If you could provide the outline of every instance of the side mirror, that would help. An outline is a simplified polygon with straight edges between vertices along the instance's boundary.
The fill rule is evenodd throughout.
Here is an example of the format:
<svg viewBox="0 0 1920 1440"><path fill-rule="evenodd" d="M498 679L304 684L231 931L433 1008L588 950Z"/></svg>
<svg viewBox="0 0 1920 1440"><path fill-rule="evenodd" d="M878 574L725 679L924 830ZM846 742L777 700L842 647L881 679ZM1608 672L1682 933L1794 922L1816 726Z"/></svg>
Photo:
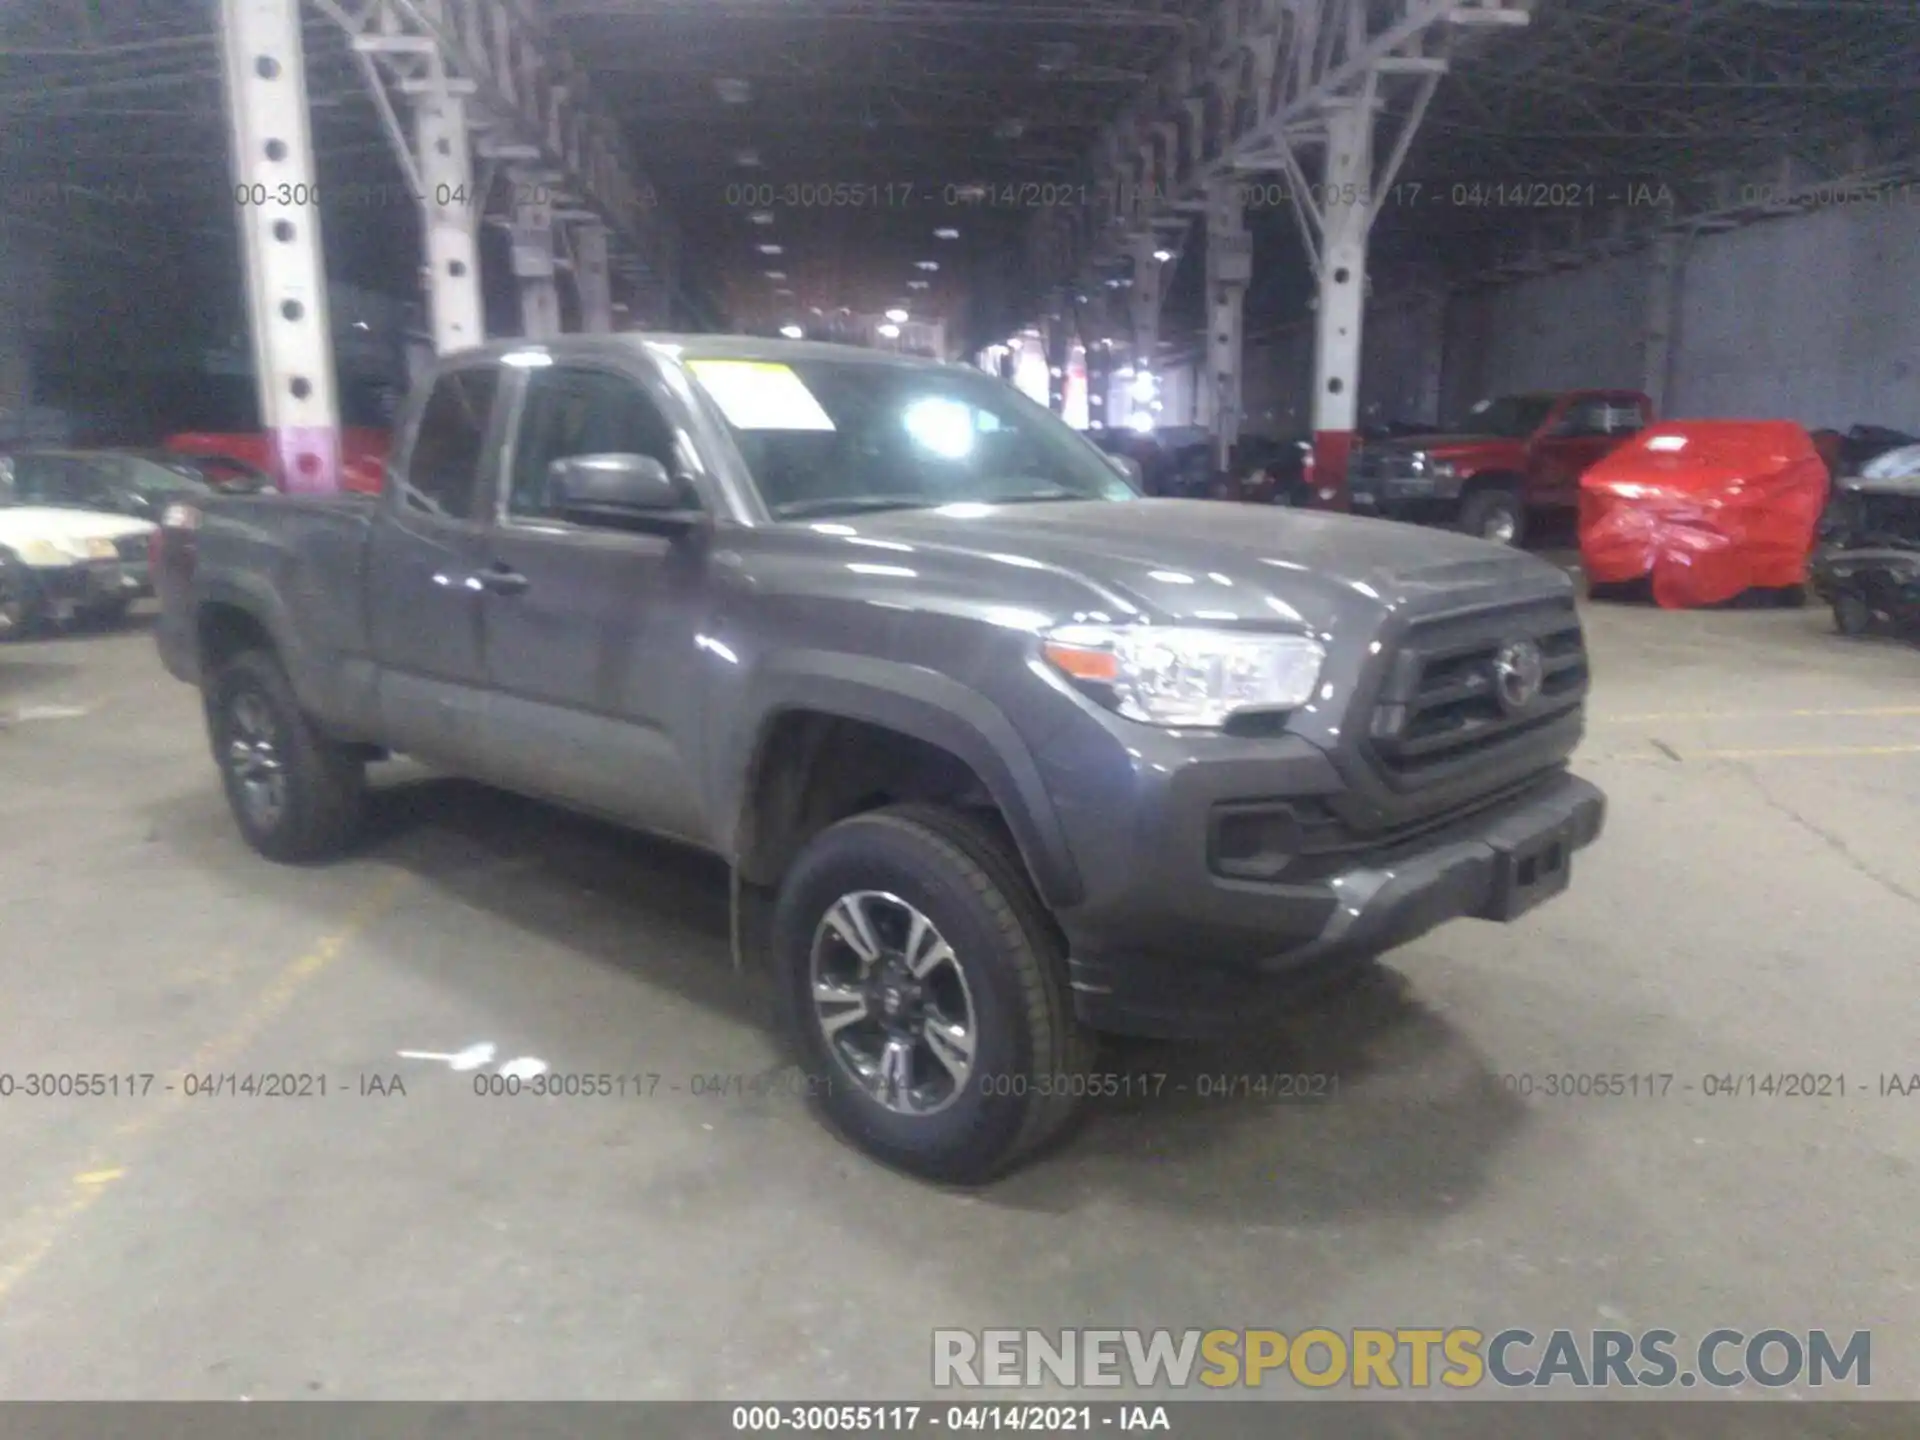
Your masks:
<svg viewBox="0 0 1920 1440"><path fill-rule="evenodd" d="M1132 457L1108 453L1106 458L1110 466L1136 488L1144 488L1144 470L1140 463Z"/></svg>
<svg viewBox="0 0 1920 1440"><path fill-rule="evenodd" d="M569 457L554 461L549 468L549 492L553 505L563 516L590 524L627 524L645 528L685 528L700 519L701 511L688 505L682 490L657 458L637 454L611 453Z"/></svg>

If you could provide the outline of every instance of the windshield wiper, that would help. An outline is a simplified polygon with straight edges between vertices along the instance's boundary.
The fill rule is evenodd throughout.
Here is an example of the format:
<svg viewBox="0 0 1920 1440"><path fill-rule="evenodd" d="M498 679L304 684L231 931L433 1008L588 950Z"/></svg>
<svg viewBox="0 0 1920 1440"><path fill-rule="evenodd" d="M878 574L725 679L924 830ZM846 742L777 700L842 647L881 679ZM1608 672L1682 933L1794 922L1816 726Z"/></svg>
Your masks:
<svg viewBox="0 0 1920 1440"><path fill-rule="evenodd" d="M848 514L907 508L926 508L941 502L927 496L901 496L827 497L789 502L770 507L771 513L781 519L823 514Z"/></svg>

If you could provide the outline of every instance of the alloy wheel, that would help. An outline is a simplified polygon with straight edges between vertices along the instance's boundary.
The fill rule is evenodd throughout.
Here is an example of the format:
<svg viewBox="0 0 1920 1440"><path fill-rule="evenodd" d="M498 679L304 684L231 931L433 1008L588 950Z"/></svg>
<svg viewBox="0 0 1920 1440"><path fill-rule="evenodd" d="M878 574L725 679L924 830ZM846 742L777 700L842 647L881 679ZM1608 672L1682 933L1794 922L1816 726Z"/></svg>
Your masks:
<svg viewBox="0 0 1920 1440"><path fill-rule="evenodd" d="M241 802L252 824L262 831L275 829L287 804L287 778L276 723L263 697L248 689L233 697L228 711L227 764L238 789Z"/></svg>
<svg viewBox="0 0 1920 1440"><path fill-rule="evenodd" d="M976 1012L966 978L954 950L927 916L900 897L877 890L845 893L829 907L816 928L811 948L809 978L817 1024L827 1047L843 1070L875 1101L896 1114L918 1118L941 1112L961 1097L971 1079L978 1036Z"/></svg>

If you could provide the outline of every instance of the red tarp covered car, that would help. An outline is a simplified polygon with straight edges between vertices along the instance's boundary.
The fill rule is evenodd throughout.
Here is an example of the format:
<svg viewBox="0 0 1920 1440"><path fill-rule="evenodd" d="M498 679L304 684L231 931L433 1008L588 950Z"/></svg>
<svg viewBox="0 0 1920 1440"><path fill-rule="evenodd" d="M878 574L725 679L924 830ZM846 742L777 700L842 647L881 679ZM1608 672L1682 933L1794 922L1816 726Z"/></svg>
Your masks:
<svg viewBox="0 0 1920 1440"><path fill-rule="evenodd" d="M1583 565L1591 583L1612 585L1650 578L1655 602L1667 609L1719 604L1748 590L1794 587L1807 583L1809 558L1830 485L1828 470L1807 431L1796 422L1698 420L1659 422L1587 470L1581 478L1579 535Z"/></svg>

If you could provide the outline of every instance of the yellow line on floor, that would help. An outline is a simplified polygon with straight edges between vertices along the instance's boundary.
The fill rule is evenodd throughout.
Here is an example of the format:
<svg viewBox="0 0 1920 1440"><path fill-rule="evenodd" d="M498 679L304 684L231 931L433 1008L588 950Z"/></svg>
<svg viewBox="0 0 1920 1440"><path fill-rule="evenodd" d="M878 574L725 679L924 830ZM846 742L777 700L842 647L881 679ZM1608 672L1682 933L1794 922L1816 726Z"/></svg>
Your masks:
<svg viewBox="0 0 1920 1440"><path fill-rule="evenodd" d="M1894 717L1920 717L1920 706L1732 711L1667 712L1619 715L1594 714L1590 718L1592 724L1636 724L1679 721L1793 718Z"/></svg>
<svg viewBox="0 0 1920 1440"><path fill-rule="evenodd" d="M1760 749L1725 749L1684 752L1683 759L1717 760L1737 760L1771 758L1833 758L1908 755L1920 754L1920 744L1910 745L1810 747L1791 747Z"/></svg>
<svg viewBox="0 0 1920 1440"><path fill-rule="evenodd" d="M396 872L377 882L338 927L285 967L229 1029L200 1047L180 1069L181 1073L217 1068L233 1059L291 1005L302 989L337 959L356 938L397 903L410 876ZM37 1268L75 1222L127 1173L124 1167L97 1153L86 1170L71 1177L65 1198L56 1204L32 1209L0 1236L0 1301ZM118 1150L185 1106L183 1091L166 1092L111 1132L108 1146Z"/></svg>

